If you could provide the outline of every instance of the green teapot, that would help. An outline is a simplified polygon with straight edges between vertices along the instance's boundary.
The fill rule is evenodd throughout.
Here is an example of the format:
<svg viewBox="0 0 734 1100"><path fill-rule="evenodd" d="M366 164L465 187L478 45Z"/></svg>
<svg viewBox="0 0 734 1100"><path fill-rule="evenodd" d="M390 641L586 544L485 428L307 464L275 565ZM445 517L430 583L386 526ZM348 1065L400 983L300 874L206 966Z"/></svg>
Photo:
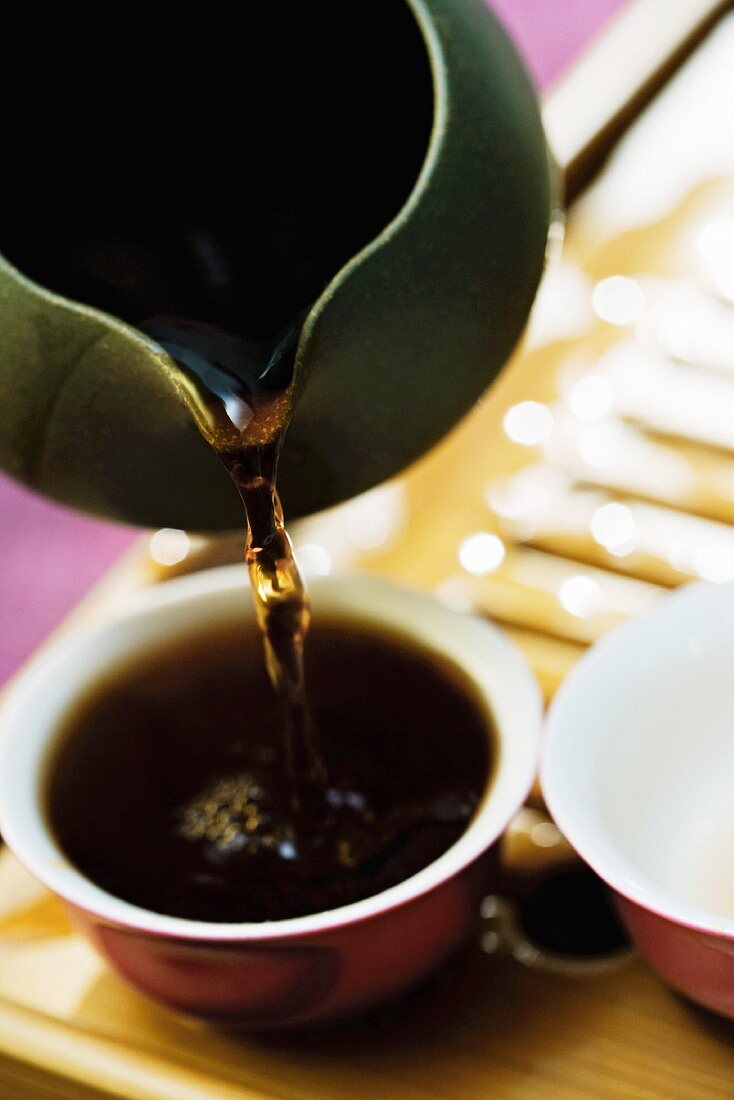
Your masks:
<svg viewBox="0 0 734 1100"><path fill-rule="evenodd" d="M263 0L232 5L178 5L164 21L143 5L29 7L7 37L0 84L6 109L0 177L0 374L0 466L31 487L75 508L140 525L212 530L243 526L241 504L223 467L201 435L181 394L180 369L161 333L160 318L183 318L225 338L261 377L287 331L299 333L293 354L302 385L278 471L281 496L289 518L324 509L395 474L437 442L470 409L505 362L524 326L543 267L552 200L552 175L535 94L515 51L483 0L371 0L367 4L320 0Z"/></svg>

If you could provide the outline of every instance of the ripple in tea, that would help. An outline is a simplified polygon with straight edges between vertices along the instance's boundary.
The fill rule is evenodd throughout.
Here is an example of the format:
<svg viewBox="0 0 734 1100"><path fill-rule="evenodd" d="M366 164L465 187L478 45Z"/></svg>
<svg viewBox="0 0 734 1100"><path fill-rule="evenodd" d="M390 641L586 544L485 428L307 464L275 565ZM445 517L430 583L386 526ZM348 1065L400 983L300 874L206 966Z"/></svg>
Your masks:
<svg viewBox="0 0 734 1100"><path fill-rule="evenodd" d="M47 805L51 826L63 851L82 872L110 893L151 910L185 918L222 922L275 920L327 910L371 896L410 877L444 853L465 830L485 789L490 765L486 713L457 668L393 635L334 621L316 621L305 656L311 710L328 779L306 818L294 821L291 786L281 758L282 712L263 666L260 638L242 627L200 633L142 655L91 687L68 722L48 769Z"/></svg>

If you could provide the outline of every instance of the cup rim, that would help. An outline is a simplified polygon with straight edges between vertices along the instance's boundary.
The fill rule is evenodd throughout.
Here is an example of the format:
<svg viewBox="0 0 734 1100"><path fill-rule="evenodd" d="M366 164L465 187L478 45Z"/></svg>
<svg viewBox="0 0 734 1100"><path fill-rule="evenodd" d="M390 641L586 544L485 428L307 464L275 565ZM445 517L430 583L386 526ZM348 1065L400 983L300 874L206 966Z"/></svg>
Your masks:
<svg viewBox="0 0 734 1100"><path fill-rule="evenodd" d="M315 606L367 624L390 626L425 650L440 652L459 666L474 688L475 697L492 715L498 749L480 807L466 831L445 853L418 873L381 893L333 910L269 922L214 923L159 914L117 898L92 882L65 857L50 831L41 806L41 779L51 746L66 713L92 678L151 645L151 630L163 639L166 627L213 624L243 615L253 617L244 565L221 567L155 584L133 595L124 611L93 626L74 630L54 641L34 659L11 685L0 709L0 830L10 849L36 878L68 903L103 920L138 931L188 940L215 941L267 941L324 932L386 913L440 886L481 856L502 833L527 796L537 773L542 702L538 684L519 650L503 632L485 620L449 610L424 593L370 577L344 576L314 579L309 585Z"/></svg>
<svg viewBox="0 0 734 1100"><path fill-rule="evenodd" d="M687 584L664 597L645 613L614 628L583 655L567 676L551 703L544 722L540 767L540 782L546 804L557 826L587 865L614 891L627 901L658 917L694 931L734 941L734 918L724 917L679 900L660 887L646 871L620 850L609 833L594 829L584 814L585 782L579 773L570 781L569 762L574 759L574 745L588 735L577 709L610 674L614 667L633 669L640 658L656 642L677 637L676 631L685 620L695 619L700 630L711 620L709 616L723 616L723 604L728 600L734 614L734 583L717 583L701 581Z"/></svg>

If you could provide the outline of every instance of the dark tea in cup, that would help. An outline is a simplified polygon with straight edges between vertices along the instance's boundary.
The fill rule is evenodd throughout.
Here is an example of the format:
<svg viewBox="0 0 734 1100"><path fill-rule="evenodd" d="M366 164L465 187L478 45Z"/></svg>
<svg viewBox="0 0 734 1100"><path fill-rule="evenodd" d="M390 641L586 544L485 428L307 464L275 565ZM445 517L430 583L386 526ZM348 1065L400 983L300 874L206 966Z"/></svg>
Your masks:
<svg viewBox="0 0 734 1100"><path fill-rule="evenodd" d="M70 712L47 764L44 798L49 824L62 851L78 869L107 892L147 910L188 919L218 922L275 921L329 910L376 895L417 873L444 853L464 833L487 787L493 752L487 733L487 713L466 675L448 659L417 647L414 640L372 625L318 617L306 648L311 746L326 772L319 782L292 784L293 769L283 769L283 712L263 666L260 636L246 624L211 627L144 650L94 681ZM310 763L296 760L296 773Z"/></svg>

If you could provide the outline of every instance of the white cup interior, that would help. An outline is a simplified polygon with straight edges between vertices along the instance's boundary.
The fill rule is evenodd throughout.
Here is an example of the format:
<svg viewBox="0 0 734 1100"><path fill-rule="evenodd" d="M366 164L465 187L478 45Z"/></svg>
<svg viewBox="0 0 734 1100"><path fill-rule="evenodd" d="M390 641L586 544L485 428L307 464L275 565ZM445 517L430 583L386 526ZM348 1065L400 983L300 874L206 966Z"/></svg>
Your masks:
<svg viewBox="0 0 734 1100"><path fill-rule="evenodd" d="M518 651L502 632L484 621L447 610L423 594L369 578L348 577L321 579L310 585L315 613L391 628L425 650L436 652L459 667L471 683L475 698L488 712L488 735L493 723L498 741L489 788L469 828L449 850L421 872L377 896L329 912L262 924L214 924L160 915L124 902L100 889L66 859L46 825L42 795L44 771L54 739L71 707L91 682L123 660L181 633L253 616L244 566L229 566L157 585L136 595L123 615L102 625L63 637L35 659L12 687L0 711L0 832L28 869L60 896L102 917L143 930L200 939L267 939L335 927L374 914L425 892L461 870L499 836L524 801L537 770L541 702L537 684Z"/></svg>
<svg viewBox="0 0 734 1100"><path fill-rule="evenodd" d="M646 907L694 927L734 935L734 793L734 585L694 584L662 600L653 611L613 632L580 661L556 697L548 718L542 773L543 788L555 820L582 857L613 887Z"/></svg>

